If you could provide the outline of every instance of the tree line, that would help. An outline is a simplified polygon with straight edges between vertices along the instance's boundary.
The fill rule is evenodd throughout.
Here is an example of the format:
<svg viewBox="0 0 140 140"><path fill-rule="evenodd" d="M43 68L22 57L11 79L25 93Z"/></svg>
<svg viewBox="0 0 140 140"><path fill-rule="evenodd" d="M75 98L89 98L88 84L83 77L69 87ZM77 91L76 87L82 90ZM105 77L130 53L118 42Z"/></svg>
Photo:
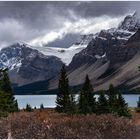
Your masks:
<svg viewBox="0 0 140 140"><path fill-rule="evenodd" d="M60 74L59 82L58 87L58 91L56 101L56 111L60 113L73 114L90 114L94 113L99 115L101 114L105 114L110 113L117 114L120 116L125 116L129 117L131 116L128 109L128 105L125 101L121 93L117 90L116 90L112 84L109 86L109 90L106 92L101 90L97 101L94 90L89 79L88 75L86 75L84 83L82 87L78 96L78 100L75 99L75 95L70 91L69 82L67 74L65 65L63 65ZM19 111L17 100L15 100L12 90L12 88L10 80L8 74L8 69L1 69L0 72L0 117L9 115L8 114L8 113L15 112ZM26 108L25 110L30 112L32 110L31 106L27 104ZM136 110L138 112L140 112L140 97L138 103ZM44 108L43 104L41 104L39 109L43 110Z"/></svg>
<svg viewBox="0 0 140 140"><path fill-rule="evenodd" d="M75 98L74 94L71 93L69 86L69 82L67 74L65 65L63 65L60 73L60 77L58 87L58 91L56 101L56 111L60 113L75 114L90 114L94 113L99 115L100 114L104 114L111 113L116 114L120 116L124 116L129 117L131 116L128 109L128 105L125 101L121 93L122 92L117 91L112 84L109 87L109 89L107 93L106 93L103 91L101 91L97 100L95 96L95 93L89 79L88 75L87 74L83 85L80 91L79 95L78 100L75 100Z"/></svg>

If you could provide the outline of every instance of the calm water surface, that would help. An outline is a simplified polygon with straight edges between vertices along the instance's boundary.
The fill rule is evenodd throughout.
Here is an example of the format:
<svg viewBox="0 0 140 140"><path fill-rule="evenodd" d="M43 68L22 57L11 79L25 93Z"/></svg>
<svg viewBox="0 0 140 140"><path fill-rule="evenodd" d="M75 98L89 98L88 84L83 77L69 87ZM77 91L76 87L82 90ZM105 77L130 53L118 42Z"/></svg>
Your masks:
<svg viewBox="0 0 140 140"><path fill-rule="evenodd" d="M21 109L26 107L26 104L30 104L32 107L36 107L39 108L42 103L44 106L45 107L54 108L55 106L56 95L15 95L16 100L17 99L19 105L19 109L20 107ZM128 104L129 107L135 107L137 106L137 102L140 95L123 95L125 99ZM98 98L98 95L95 96ZM79 97L77 96L76 96L77 98Z"/></svg>

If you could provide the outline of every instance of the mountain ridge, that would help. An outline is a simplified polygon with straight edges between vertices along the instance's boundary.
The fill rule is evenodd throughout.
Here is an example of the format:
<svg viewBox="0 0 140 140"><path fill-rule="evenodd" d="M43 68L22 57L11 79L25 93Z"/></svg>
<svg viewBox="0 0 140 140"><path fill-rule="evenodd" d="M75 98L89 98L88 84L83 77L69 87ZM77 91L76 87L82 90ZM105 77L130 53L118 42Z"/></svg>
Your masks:
<svg viewBox="0 0 140 140"><path fill-rule="evenodd" d="M13 83L19 87L20 87L37 82L43 83L43 81L47 81L47 88L46 92L57 89L59 72L61 68L62 64L67 63L68 74L70 86L78 86L82 84L84 80L86 74L88 74L90 78L92 84L96 91L100 89L107 89L108 85L112 83L117 86L124 83L131 86L131 82L134 86L135 77L138 73L136 67L133 71L130 67L133 63L138 65L139 55L138 53L140 49L139 47L140 41L139 19L136 14L130 15L132 16L127 16L121 24L117 28L113 28L106 30L102 30L95 34L83 35L81 39L70 47L66 49L62 48L56 48L48 47L46 50L38 51L42 49L35 50L31 48L28 44L22 43L18 43L12 47L2 49L0 52L0 68L4 67L9 66L10 71L9 72L10 78ZM129 82L126 74L121 71L129 69L132 74L128 79L134 79ZM7 50L5 56L4 54L5 50ZM133 27L132 25L127 23L133 23ZM51 56L56 52L55 56ZM46 53L45 51L49 51L47 50L51 51ZM138 79L136 81L140 82ZM45 53L48 55L44 55Z"/></svg>

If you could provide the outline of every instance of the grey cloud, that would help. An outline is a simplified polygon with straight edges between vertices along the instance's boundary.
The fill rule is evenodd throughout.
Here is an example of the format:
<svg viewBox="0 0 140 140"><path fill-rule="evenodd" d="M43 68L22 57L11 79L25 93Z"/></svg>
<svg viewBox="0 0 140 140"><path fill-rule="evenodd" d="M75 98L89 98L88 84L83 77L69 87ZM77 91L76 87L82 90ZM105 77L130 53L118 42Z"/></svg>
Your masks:
<svg viewBox="0 0 140 140"><path fill-rule="evenodd" d="M70 10L74 12L77 15L84 18L89 17L95 17L103 15L121 15L126 12L127 6L131 3L127 2L108 2L102 1L96 2L98 1L86 2L75 2L65 1L61 2L55 1L49 2L41 1L43 2L37 1L33 1L35 2L29 1L30 2L26 1L22 2L18 1L13 1L15 2L0 2L0 19L5 18L14 18L22 21L33 27L37 27L40 29L41 27L39 26L53 26L53 28L59 23L58 19L62 19L64 18L72 20L72 18L69 12Z"/></svg>
<svg viewBox="0 0 140 140"><path fill-rule="evenodd" d="M21 24L21 29L17 28L11 24L7 25L8 27L3 28L5 29L0 28L0 32L4 34L0 36L0 43L3 42L8 42L21 40L25 41L29 41L34 38L38 36L42 36L48 32L59 28L60 30L62 27L64 22L68 21L72 22L81 18L92 18L101 16L106 15L114 17L119 16L120 16L129 12L139 10L140 2L124 1L91 1L86 2L82 1L50 1L52 2L46 1L8 1L2 2L1 0L0 5L0 23L5 23L2 21L6 21L9 22L12 20ZM57 40L57 43L61 45L60 46L64 43L69 44L68 42L68 38L67 36L63 39L67 41ZM70 42L73 38L69 36L69 37ZM19 32L19 35L18 35L14 32ZM4 24L0 24L1 26L5 26ZM10 29L10 28L14 28L15 29ZM74 36L76 35L71 35Z"/></svg>
<svg viewBox="0 0 140 140"><path fill-rule="evenodd" d="M75 34L69 33L70 34L66 34L62 39L56 39L56 40L52 42L47 44L47 46L54 47L63 47L61 48L65 47L63 48L68 47L69 47L77 41L77 37L78 38L81 36L79 34Z"/></svg>
<svg viewBox="0 0 140 140"><path fill-rule="evenodd" d="M79 13L77 14L81 15L82 12L83 16L88 17L95 17L104 15L115 16L113 15L119 16L127 12L127 8L130 3L128 2L118 1L120 2L114 1L94 1L96 2L83 3L79 4L78 7L79 10L75 11Z"/></svg>

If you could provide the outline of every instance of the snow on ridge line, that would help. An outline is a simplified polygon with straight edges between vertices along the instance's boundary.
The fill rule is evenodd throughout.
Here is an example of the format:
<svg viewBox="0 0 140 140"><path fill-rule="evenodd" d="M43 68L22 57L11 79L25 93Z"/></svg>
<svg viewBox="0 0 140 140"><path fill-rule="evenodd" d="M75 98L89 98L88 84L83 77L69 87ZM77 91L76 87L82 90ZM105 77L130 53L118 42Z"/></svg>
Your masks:
<svg viewBox="0 0 140 140"><path fill-rule="evenodd" d="M42 47L36 48L36 49L45 55L50 56L55 56L61 59L61 61L65 63L67 65L69 65L72 60L73 56L78 53L82 50L87 47L88 44L83 44L85 45L72 45L71 47L67 48L62 48L48 47Z"/></svg>

